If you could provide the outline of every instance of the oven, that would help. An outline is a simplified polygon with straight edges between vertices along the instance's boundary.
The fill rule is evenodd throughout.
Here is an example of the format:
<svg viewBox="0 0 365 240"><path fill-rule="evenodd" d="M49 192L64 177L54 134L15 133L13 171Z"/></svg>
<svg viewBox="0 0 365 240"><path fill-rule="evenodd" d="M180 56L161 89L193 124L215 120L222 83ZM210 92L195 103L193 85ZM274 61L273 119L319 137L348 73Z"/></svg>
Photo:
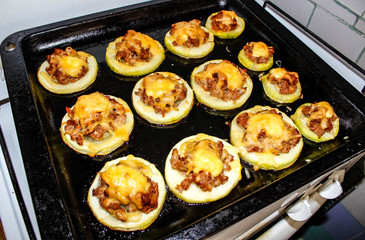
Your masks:
<svg viewBox="0 0 365 240"><path fill-rule="evenodd" d="M246 239L253 236L276 220L280 218L262 237L269 236L276 239L283 229L287 236L279 235L286 239L305 223L326 200L335 198L342 194L341 184L347 171L363 157L364 151L363 123L364 119L364 98L360 93L364 86L364 74L350 63L344 60L331 48L306 30L271 3L259 1L204 1L197 3L189 1L155 1L132 5L137 1L123 1L124 7L110 1L102 6L97 3L88 5L87 10L69 10L66 15L48 8L50 16L59 13L59 18L53 19L62 21L48 25L38 22L29 29L15 33L4 40L1 47L3 65L1 69L0 92L1 153L0 157L1 175L1 194L0 214L7 239L36 239L57 237L70 239L95 238L123 238L130 239L148 237L183 239L207 238L212 239ZM217 203L195 206L178 201L172 194L168 195L167 204L156 223L145 231L129 234L113 232L102 226L95 220L88 209L83 193L77 195L74 191L85 191L94 171L109 158L102 158L92 162L93 167L85 171L91 175L78 178L71 171L83 171L83 164L91 160L81 156L76 165L63 160L66 156L76 157L73 153L60 156L55 153L56 143L52 123L59 119L53 108L61 109L60 102L74 100L75 96L63 99L48 93L35 83L33 62L40 61L37 57L33 58L33 53L45 56L45 51L54 46L63 46L63 42L84 45L96 52L100 59L100 64L104 64L101 47L119 31L125 30L121 25L143 29L153 34L159 33L161 26L173 19L195 16L203 17L213 10L225 7L231 8L246 16L246 24L257 24L248 31L260 31L257 36L276 43L281 59L289 54L283 44L289 44L291 49L300 49L305 56L302 63L293 56L289 56L295 62L303 64L303 69L314 69L313 65L320 66L316 71L321 75L325 74L336 79L335 83L315 81L323 89L313 94L338 94L344 104L338 107L343 115L349 110L357 119L347 119L341 126L349 130L343 132L336 141L318 146L307 143L306 156L288 170L260 174L252 171L247 166L243 172L245 181L226 199ZM227 138L225 129L216 131L217 123L225 123L229 117L218 116L200 109L196 117L212 117L212 126L201 126L196 131L203 130ZM183 74L190 71L191 64L170 56L168 69L177 64L181 69L173 69ZM152 17L152 10L165 13L168 17ZM234 56L223 47L222 51L234 60ZM230 49L235 49L234 44L222 42ZM266 103L258 93L257 102ZM152 129L150 133L158 134L159 129ZM104 89L103 85L95 85L95 89ZM183 134L171 131L170 136ZM83 181L80 187L73 181ZM341 101L328 96L334 102ZM152 128L142 124L140 128ZM309 57L314 64L308 63ZM20 7L14 9L26 11ZM103 41L99 46L96 41ZM171 219L174 214L179 217ZM79 36L73 37L70 32Z"/></svg>

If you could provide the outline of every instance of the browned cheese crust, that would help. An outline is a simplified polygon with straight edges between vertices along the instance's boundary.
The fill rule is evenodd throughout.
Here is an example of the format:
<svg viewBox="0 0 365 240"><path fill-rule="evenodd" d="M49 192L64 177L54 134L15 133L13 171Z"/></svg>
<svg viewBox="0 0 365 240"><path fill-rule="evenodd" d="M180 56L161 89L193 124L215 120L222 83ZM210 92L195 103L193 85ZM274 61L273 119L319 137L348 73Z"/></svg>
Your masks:
<svg viewBox="0 0 365 240"><path fill-rule="evenodd" d="M192 183L196 183L199 188L203 191L212 191L213 187L217 187L224 184L228 181L228 177L224 173L231 170L229 163L233 161L233 156L229 154L227 150L222 148L224 147L222 141L216 142L207 139L203 140L197 141L191 143L188 147L188 151L184 155L180 155L176 148L173 149L172 156L170 160L172 168L179 171L186 173L186 177L176 188L180 193L188 189ZM195 173L191 170L192 161L192 156L195 151L205 144L208 145L211 151L219 157L223 164L223 171L217 177L213 177L210 172L202 171Z"/></svg>
<svg viewBox="0 0 365 240"><path fill-rule="evenodd" d="M294 93L297 89L298 85L297 84L299 81L299 77L298 73L294 72L290 72L288 71L284 68L277 68L271 70L268 75L268 81L275 85L280 89L279 92L281 94L290 94Z"/></svg>
<svg viewBox="0 0 365 240"><path fill-rule="evenodd" d="M60 49L55 49L53 53L52 54L47 56L47 61L49 65L46 69L47 73L51 76L51 78L59 82L60 84L65 85L71 82L71 83L75 82L81 78L86 74L88 70L87 57L78 54L76 50L75 51L72 47L68 47L64 50ZM65 57L72 57L81 59L84 63L77 72L72 73L68 72L63 68L62 67L62 59Z"/></svg>
<svg viewBox="0 0 365 240"><path fill-rule="evenodd" d="M268 151L276 155L283 153L287 153L294 147L298 144L301 138L301 135L297 129L284 121L285 128L288 133L289 137L285 139L279 141L275 139L268 135L265 129L263 128L258 132L255 131L254 136L248 131L246 131L243 137L243 141L248 152L264 152ZM282 118L281 114L277 113L275 109L269 110L264 110L254 114L245 112L240 115L237 119L237 124L244 129L247 130L248 124L251 117L256 114L267 114L265 113L273 114L277 117Z"/></svg>
<svg viewBox="0 0 365 240"><path fill-rule="evenodd" d="M232 31L236 29L238 25L237 18L236 20L237 15L232 11L222 10L219 12L211 18L212 20L211 26L214 31L218 31L227 32Z"/></svg>
<svg viewBox="0 0 365 240"><path fill-rule="evenodd" d="M314 103L309 106L305 106L302 110L302 112L305 116L309 118L307 122L307 127L313 132L320 138L321 137L327 132L331 132L332 128L333 130L333 125L335 121L338 117L337 116L331 108L330 109L316 103Z"/></svg>
<svg viewBox="0 0 365 240"><path fill-rule="evenodd" d="M137 62L148 62L154 56L150 51L149 41L143 41L144 39L149 37L137 32L133 30L128 30L121 40L121 41L116 43L116 50L117 48L116 59L120 62L125 63L133 67Z"/></svg>
<svg viewBox="0 0 365 240"><path fill-rule="evenodd" d="M81 147L83 145L84 137L89 137L95 140L102 140L105 133L113 130L118 128L126 122L126 117L125 110L122 104L119 103L115 100L110 98L109 96L105 95L108 100L114 107L108 113L104 113L96 111L90 112L86 118L75 120L74 117L74 112L72 108L66 107L67 114L70 119L66 121L65 130L65 134L70 135L72 141L76 141ZM108 120L108 124L100 124L104 120Z"/></svg>
<svg viewBox="0 0 365 240"><path fill-rule="evenodd" d="M187 92L187 88L183 83L179 83L176 79L157 73L146 76L143 80L142 87L143 88L139 88L135 93L136 95L140 96L141 101L147 105L153 107L156 113L160 113L164 116L173 109L177 109L179 103L186 98ZM146 90L149 85L154 84L154 82L161 82L162 85L164 81L165 82L174 84L174 88L170 92L166 93L159 97L154 98L154 96L148 94Z"/></svg>
<svg viewBox="0 0 365 240"><path fill-rule="evenodd" d="M269 59L273 56L274 52L274 48L270 46L267 46L265 43L261 42L251 42L243 47L246 57L252 61L253 62L257 64L263 63L267 63ZM265 48L265 55L254 56L253 53L255 49L255 47L261 50L263 48Z"/></svg>
<svg viewBox="0 0 365 240"><path fill-rule="evenodd" d="M209 33L208 33L201 28L201 21L196 19L194 19L188 22L184 21L173 24L170 30L170 33L175 39L172 43L173 46L184 46L190 48L194 47L198 47L204 44L208 41L209 35ZM185 38L179 36L185 36L186 35L189 37Z"/></svg>
<svg viewBox="0 0 365 240"><path fill-rule="evenodd" d="M235 100L239 99L246 91L246 87L242 87L245 85L246 79L248 76L245 70L240 68L236 65L229 61L225 60L222 62L226 64L231 64L235 66L239 71L241 75L241 87L233 89L229 88L228 82L229 80L227 74L224 73L224 69L214 68L221 63L209 63L204 67L204 71L197 73L194 77L195 81L206 91L210 93L210 96L219 98L224 101Z"/></svg>

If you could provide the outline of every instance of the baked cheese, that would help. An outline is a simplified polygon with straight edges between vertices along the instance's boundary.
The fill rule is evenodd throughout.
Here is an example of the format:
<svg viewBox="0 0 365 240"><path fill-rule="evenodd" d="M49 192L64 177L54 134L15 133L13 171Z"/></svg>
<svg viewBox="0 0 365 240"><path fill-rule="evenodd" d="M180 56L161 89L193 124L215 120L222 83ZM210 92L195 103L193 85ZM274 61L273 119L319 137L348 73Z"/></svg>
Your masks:
<svg viewBox="0 0 365 240"><path fill-rule="evenodd" d="M109 197L117 199L124 205L129 205L127 204L133 203L137 206L138 210L142 208L140 201L133 201L138 192L147 193L150 184L148 183L147 174L151 174L151 170L147 166L140 163L135 160L128 159L121 162L115 166L108 169L105 172L101 173L101 178L108 184L107 193Z"/></svg>
<svg viewBox="0 0 365 240"><path fill-rule="evenodd" d="M59 64L60 64L60 68L62 68L64 72L72 77L77 77L80 75L83 68L88 69L88 63L82 59L78 57L70 56L61 56Z"/></svg>
<svg viewBox="0 0 365 240"><path fill-rule="evenodd" d="M257 42L253 44L252 52L252 56L255 57L268 57L269 55L269 51L268 47L265 43L261 42Z"/></svg>
<svg viewBox="0 0 365 240"><path fill-rule="evenodd" d="M190 162L186 175L190 175L190 172L198 173L202 171L210 172L213 177L216 177L222 173L223 169L223 165L222 161L219 157L219 151L216 145L212 140L207 139L197 140L195 141L190 141L183 144L180 149L181 153L189 158Z"/></svg>

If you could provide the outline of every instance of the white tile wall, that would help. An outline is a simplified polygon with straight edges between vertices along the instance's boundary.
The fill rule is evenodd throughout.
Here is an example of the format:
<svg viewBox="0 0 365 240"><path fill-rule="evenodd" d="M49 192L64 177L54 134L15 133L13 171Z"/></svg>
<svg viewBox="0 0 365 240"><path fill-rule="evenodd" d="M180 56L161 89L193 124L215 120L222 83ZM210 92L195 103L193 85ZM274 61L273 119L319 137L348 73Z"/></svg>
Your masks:
<svg viewBox="0 0 365 240"><path fill-rule="evenodd" d="M270 0L275 4L331 45L340 52L362 68L365 69L365 0L280 0Z"/></svg>
<svg viewBox="0 0 365 240"><path fill-rule="evenodd" d="M361 16L364 13L365 9L365 1L363 0L336 0L345 7L349 8L352 11L356 13L356 14Z"/></svg>
<svg viewBox="0 0 365 240"><path fill-rule="evenodd" d="M309 1L287 0L272 0L271 2L275 3L278 6L287 13L291 16L293 17L299 22L305 26L307 26L307 25L314 10L315 6L316 5Z"/></svg>
<svg viewBox="0 0 365 240"><path fill-rule="evenodd" d="M316 4L329 12L329 14L332 14L334 18L339 18L347 23L351 25L355 24L356 20L357 19L355 14L350 11L342 6L343 5L338 4L338 2L333 0L312 0L312 2L314 2ZM365 2L364 0L361 1L363 1Z"/></svg>
<svg viewBox="0 0 365 240"><path fill-rule="evenodd" d="M355 28L359 30L360 32L365 33L365 19L361 18L360 18L355 25Z"/></svg>
<svg viewBox="0 0 365 240"><path fill-rule="evenodd" d="M317 8L313 15L308 27L316 34L321 37L325 39L329 44L333 46L340 51L346 56L351 59L356 61L361 53L365 46L365 38L359 34L356 33L345 25L332 16L333 15L326 10L321 7L317 7Z"/></svg>

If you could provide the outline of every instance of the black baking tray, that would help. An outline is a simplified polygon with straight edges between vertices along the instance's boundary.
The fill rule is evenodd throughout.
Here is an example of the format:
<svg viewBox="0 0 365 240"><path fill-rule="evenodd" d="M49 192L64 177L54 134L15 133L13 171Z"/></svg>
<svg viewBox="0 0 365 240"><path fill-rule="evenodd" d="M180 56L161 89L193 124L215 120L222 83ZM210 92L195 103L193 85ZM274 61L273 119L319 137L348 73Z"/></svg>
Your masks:
<svg viewBox="0 0 365 240"><path fill-rule="evenodd" d="M154 1L111 10L13 33L1 43L1 55L21 151L39 228L43 239L158 239L162 238L179 239L194 239L207 237L247 217L323 174L364 152L365 108L364 97L313 52L254 1L248 0L219 0L199 1L186 0L182 1ZM86 202L87 191L96 174L108 160L131 154L144 158L155 164L164 175L165 159L171 148L183 138L201 132L229 140L229 123L239 111L258 105L266 105L278 108L290 116L302 102L329 101L334 108L341 122L339 135L332 141L318 144L306 141L302 153L296 163L287 169L279 171L254 171L244 162L243 178L228 196L215 202L204 204L188 204L178 199L168 190L165 204L160 215L147 230L133 232L116 232L103 226L93 216ZM239 50L249 41L263 41L275 48L275 67L282 66L289 70L298 72L303 89L303 98L289 105L279 105L265 98L258 73L247 71L254 83L253 93L245 105L236 110L224 112L211 110L196 103L189 115L179 123L169 126L158 126L149 124L138 116L132 107L131 92L139 77L123 77L112 72L104 61L107 44L131 29L142 32L163 43L163 37L173 23L185 20L200 19L204 25L207 16L221 9L233 10L246 21L246 29L239 38L231 40L216 40L216 45L212 53L201 59L187 61L166 51L166 58L157 71L171 71L188 80L193 68L211 59L227 59L239 65L237 57ZM92 158L78 154L64 144L59 133L60 122L65 112L65 107L71 107L79 96L97 91L120 97L130 105L135 115L135 126L129 141L111 154ZM37 68L55 48L65 48L68 45L96 56L99 66L98 76L94 84L82 92L65 95L51 94L39 84L36 77Z"/></svg>

